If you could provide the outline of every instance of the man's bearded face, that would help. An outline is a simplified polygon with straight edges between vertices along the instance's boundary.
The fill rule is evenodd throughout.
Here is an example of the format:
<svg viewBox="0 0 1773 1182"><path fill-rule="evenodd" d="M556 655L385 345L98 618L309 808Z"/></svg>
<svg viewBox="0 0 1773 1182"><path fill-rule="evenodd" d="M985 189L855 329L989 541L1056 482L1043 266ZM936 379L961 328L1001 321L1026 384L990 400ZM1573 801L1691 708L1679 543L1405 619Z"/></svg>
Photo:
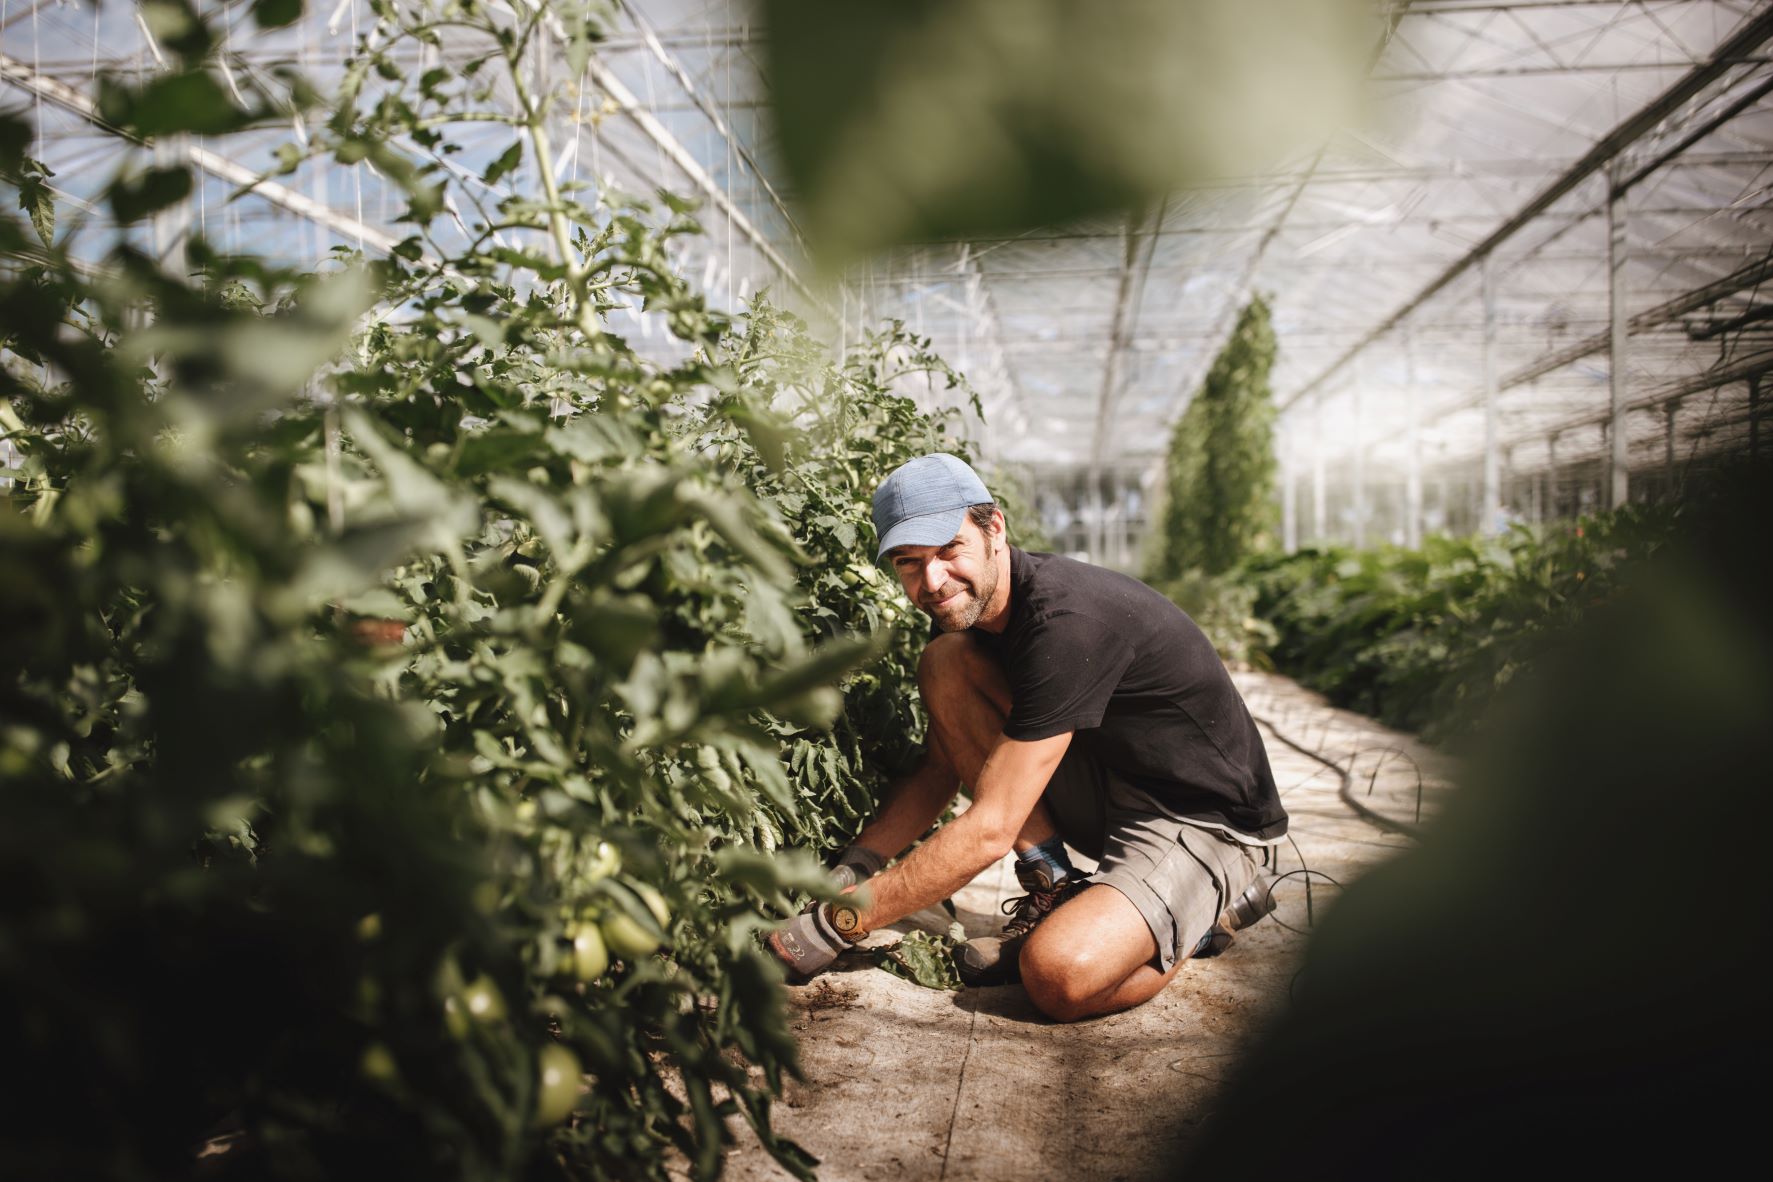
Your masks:
<svg viewBox="0 0 1773 1182"><path fill-rule="evenodd" d="M909 598L930 615L943 632L958 632L972 627L986 610L998 588L999 576L997 554L1002 542L995 534L982 531L968 516L954 539L943 546L899 546L893 550L892 564Z"/></svg>

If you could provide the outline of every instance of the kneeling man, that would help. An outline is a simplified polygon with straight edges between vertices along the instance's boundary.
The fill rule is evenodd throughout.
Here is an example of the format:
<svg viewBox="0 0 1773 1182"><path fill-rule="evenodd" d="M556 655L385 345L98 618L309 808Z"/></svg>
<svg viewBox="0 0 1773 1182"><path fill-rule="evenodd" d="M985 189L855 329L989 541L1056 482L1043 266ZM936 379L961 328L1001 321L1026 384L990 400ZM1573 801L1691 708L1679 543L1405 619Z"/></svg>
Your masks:
<svg viewBox="0 0 1773 1182"><path fill-rule="evenodd" d="M773 951L802 978L818 972L871 930L949 898L1012 848L1024 890L1002 935L969 941L956 957L968 985L1022 982L1036 1006L1064 1022L1136 1006L1159 993L1190 956L1214 954L1273 906L1254 853L1282 838L1288 826L1258 730L1211 644L1184 612L1139 580L1099 567L1008 545L1003 515L974 471L958 457L938 453L910 461L890 474L873 497L878 556L889 560L911 600L932 616L936 630L921 659L918 681L930 724L925 756L837 862L839 880L870 883L867 891L805 913L770 937ZM972 788L972 805L892 868L881 868L926 832L964 783ZM1093 875L1072 868L1065 844L1100 861Z"/></svg>

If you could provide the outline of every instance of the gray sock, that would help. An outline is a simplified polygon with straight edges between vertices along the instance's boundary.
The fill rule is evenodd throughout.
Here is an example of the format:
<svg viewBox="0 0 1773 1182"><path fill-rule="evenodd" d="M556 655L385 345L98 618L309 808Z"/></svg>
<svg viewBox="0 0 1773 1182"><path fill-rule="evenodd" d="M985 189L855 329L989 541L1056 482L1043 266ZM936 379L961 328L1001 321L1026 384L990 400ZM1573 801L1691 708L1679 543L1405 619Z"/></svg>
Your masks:
<svg viewBox="0 0 1773 1182"><path fill-rule="evenodd" d="M1074 874L1075 870L1070 862L1061 838L1055 837L1025 851L1017 851L1017 858L1024 863L1038 866L1045 870L1050 881L1056 884Z"/></svg>

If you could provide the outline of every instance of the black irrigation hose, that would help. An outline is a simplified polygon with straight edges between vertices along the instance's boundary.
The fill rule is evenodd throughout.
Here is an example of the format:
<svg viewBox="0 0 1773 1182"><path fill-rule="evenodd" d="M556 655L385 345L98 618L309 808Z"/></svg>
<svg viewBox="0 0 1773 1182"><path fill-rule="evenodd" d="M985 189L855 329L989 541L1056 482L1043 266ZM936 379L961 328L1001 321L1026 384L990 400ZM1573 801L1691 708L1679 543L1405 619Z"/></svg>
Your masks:
<svg viewBox="0 0 1773 1182"><path fill-rule="evenodd" d="M1282 743L1336 772L1340 781L1338 792L1339 798L1359 817L1380 829L1420 840L1420 825L1394 819L1356 799L1352 784L1353 780L1352 759L1349 767L1344 767L1289 736L1270 718L1253 715L1255 721L1264 726ZM1418 816L1420 815L1421 777L1418 769Z"/></svg>
<svg viewBox="0 0 1773 1182"><path fill-rule="evenodd" d="M1343 884L1333 876L1324 871L1302 866L1300 869L1289 871L1276 877L1268 883L1268 893L1272 896L1275 887L1288 879L1303 875L1307 890L1308 903L1306 928L1298 928L1284 922L1275 911L1270 913L1267 918L1288 932L1302 935L1307 934L1307 930L1315 926L1315 921L1310 901L1310 885L1314 877L1321 879L1340 889Z"/></svg>

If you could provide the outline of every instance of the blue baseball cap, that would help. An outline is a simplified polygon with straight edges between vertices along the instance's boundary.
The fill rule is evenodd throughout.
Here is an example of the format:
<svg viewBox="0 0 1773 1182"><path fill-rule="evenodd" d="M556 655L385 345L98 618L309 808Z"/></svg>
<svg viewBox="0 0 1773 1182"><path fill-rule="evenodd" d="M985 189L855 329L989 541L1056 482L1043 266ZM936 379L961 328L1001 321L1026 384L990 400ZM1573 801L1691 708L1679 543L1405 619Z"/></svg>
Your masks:
<svg viewBox="0 0 1773 1182"><path fill-rule="evenodd" d="M891 472L873 494L872 515L878 538L877 562L892 548L902 545L945 545L958 534L969 506L994 501L976 472L960 458L946 453L935 453L912 459Z"/></svg>

